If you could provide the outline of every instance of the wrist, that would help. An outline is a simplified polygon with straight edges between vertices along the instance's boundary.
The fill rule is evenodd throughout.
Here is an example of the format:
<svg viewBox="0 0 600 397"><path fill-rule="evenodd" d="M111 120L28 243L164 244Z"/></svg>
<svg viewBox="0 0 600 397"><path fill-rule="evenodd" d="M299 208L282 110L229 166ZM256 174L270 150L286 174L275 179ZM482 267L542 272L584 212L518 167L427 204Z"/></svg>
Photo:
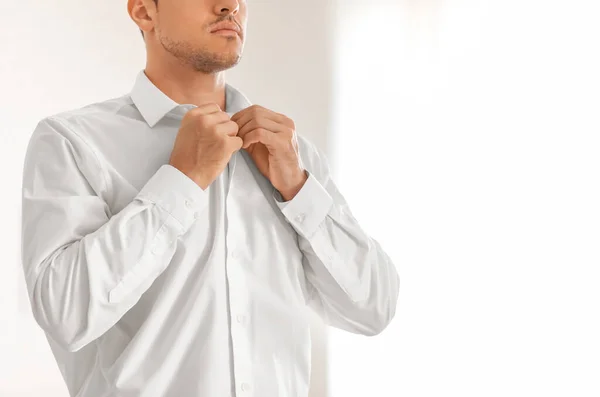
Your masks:
<svg viewBox="0 0 600 397"><path fill-rule="evenodd" d="M306 170L302 170L301 174L296 179L295 177L296 182L292 183L290 187L283 190L278 190L285 202L292 200L298 193L302 188L306 182L308 178L308 174Z"/></svg>
<svg viewBox="0 0 600 397"><path fill-rule="evenodd" d="M206 190L208 187L212 182L202 175L201 175L195 174L197 175L188 175L201 189Z"/></svg>
<svg viewBox="0 0 600 397"><path fill-rule="evenodd" d="M209 185L213 182L202 173L193 170L189 170L182 167L181 168L174 165L172 165L176 168L190 179L199 186L202 190L206 190Z"/></svg>

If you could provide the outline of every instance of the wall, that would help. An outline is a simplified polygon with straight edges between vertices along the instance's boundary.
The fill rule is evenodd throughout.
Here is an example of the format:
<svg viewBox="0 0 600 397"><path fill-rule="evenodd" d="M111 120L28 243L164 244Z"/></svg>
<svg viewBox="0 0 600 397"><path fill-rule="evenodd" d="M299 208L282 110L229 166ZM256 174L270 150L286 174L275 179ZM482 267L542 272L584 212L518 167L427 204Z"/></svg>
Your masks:
<svg viewBox="0 0 600 397"><path fill-rule="evenodd" d="M32 320L20 266L20 202L21 170L24 152L30 135L37 122L46 115L122 95L131 89L136 74L145 64L145 51L141 35L127 14L125 1L105 1L84 2L73 0L31 0L5 1L0 2L0 84L3 93L0 97L0 166L3 182L0 206L4 211L3 226L0 230L3 258L0 273L0 395L9 397L30 396L65 397L66 390L42 332ZM249 32L246 56L240 65L231 72L231 82L243 90L255 102L287 114L296 120L300 131L327 151L327 135L330 114L328 105L331 92L328 86L330 64L328 56L327 13L323 12L323 1L287 2L271 1L251 2ZM325 331L317 318L313 322L315 348L313 354L315 364L313 396L323 396L325 388ZM307 21L313 25L310 29L304 25Z"/></svg>
<svg viewBox="0 0 600 397"><path fill-rule="evenodd" d="M329 335L330 359L329 385L333 396L473 397L600 396L600 346L600 227L600 50L599 1L486 0L349 0L338 3L339 24L334 97L340 100L332 146L336 153L339 184L360 223L377 239L395 261L401 276L400 298L395 320L381 335L369 340L333 330Z"/></svg>

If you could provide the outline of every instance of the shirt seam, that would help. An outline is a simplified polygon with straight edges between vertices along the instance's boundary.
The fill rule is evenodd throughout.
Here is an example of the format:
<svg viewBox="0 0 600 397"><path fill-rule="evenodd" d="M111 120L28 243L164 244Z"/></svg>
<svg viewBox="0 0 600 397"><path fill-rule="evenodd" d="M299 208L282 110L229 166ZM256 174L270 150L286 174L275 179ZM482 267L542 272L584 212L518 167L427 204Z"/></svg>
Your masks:
<svg viewBox="0 0 600 397"><path fill-rule="evenodd" d="M151 195L147 194L142 194L137 197L142 198L144 198L148 200L154 205L162 210L168 214L170 218L172 218L180 225L182 229L185 229L185 225L175 216L160 203L160 199L157 200L156 198ZM162 225L166 224L165 220Z"/></svg>
<svg viewBox="0 0 600 397"><path fill-rule="evenodd" d="M103 188L104 192L108 192L108 180L106 175L106 171L102 165L96 152L93 148L87 141L83 139L81 135L67 125L62 119L55 117L49 117L48 120L53 120L60 124L64 128L78 137L78 139L86 145L93 155L95 159L100 170L102 176Z"/></svg>

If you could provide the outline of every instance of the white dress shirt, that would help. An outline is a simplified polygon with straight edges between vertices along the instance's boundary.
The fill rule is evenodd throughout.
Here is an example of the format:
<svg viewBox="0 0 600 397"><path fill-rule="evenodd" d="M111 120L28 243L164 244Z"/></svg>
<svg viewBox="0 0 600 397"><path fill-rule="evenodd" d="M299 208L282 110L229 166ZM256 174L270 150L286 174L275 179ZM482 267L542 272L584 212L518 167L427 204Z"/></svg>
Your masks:
<svg viewBox="0 0 600 397"><path fill-rule="evenodd" d="M25 157L22 191L22 262L34 318L45 333L72 397L304 397L308 395L310 364L310 329L305 308L312 307L329 325L358 334L374 335L382 331L394 316L400 280L393 264L379 244L360 227L332 180L325 155L304 137L298 134L300 157L309 178L296 197L285 203L269 181L260 173L245 150L236 151L224 172L204 191L168 162L183 115L195 105L175 103L155 86L141 70L130 94L44 118L33 131ZM245 96L228 84L226 88L226 111L231 115L251 105Z"/></svg>

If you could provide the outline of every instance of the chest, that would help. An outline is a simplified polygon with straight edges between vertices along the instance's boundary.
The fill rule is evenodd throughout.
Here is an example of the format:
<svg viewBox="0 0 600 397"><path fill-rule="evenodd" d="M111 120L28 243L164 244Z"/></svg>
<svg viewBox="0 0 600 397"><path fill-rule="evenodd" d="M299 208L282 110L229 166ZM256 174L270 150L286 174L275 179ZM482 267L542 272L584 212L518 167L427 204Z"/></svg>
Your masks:
<svg viewBox="0 0 600 397"><path fill-rule="evenodd" d="M301 252L298 245L298 236L278 207L273 196L273 186L258 170L246 151L238 151L232 157L228 165L207 190L209 202L191 227L180 239L174 261L156 281L156 288L165 288L171 281L192 278L197 280L197 290L224 279L228 258L235 254L236 271L243 272L245 278L261 285L264 289L289 302L299 302L306 290ZM133 200L145 183L167 159L161 150L156 150L136 167L126 167L127 171L115 169L110 177L111 193L111 214L116 214Z"/></svg>

